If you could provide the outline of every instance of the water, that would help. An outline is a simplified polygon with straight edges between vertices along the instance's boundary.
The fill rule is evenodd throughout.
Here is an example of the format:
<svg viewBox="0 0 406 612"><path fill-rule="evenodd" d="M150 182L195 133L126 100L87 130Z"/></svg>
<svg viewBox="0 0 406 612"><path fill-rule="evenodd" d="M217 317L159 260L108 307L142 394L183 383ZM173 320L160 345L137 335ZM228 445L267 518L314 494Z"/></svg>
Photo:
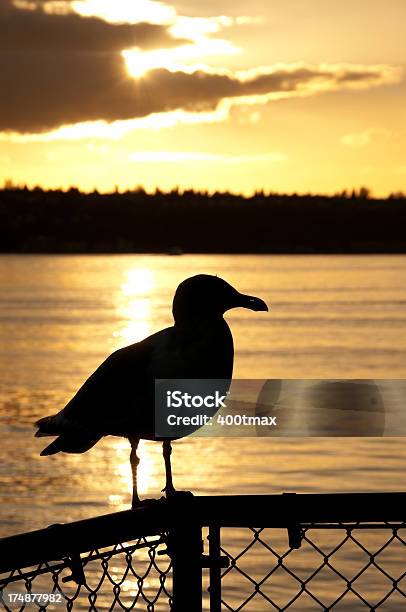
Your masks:
<svg viewBox="0 0 406 612"><path fill-rule="evenodd" d="M0 256L1 381L0 398L1 463L0 468L1 536L129 508L130 494L129 444L124 440L108 437L84 456L59 455L46 458L38 457L45 441L33 438L33 420L60 409L93 370L110 352L171 324L171 301L174 289L183 278L201 272L220 275L242 291L262 297L271 306L269 314L236 310L226 315L234 335L236 349L235 376L241 378L406 378L406 256L155 256L125 255L119 256ZM176 442L172 456L176 486L203 495L274 493L284 492L385 491L403 490L406 452L403 438L357 439L350 444L339 439L248 439L194 438ZM144 497L159 496L165 478L160 444L141 444L140 491Z"/></svg>

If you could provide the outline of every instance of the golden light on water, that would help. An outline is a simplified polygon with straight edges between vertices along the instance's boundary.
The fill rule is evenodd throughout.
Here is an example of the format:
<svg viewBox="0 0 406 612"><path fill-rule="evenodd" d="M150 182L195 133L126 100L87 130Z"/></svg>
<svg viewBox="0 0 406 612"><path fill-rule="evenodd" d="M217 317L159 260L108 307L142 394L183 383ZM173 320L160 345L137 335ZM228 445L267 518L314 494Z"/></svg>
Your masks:
<svg viewBox="0 0 406 612"><path fill-rule="evenodd" d="M127 344L139 341L149 335L151 331L150 318L151 320L151 302L150 298L151 292L155 285L155 280L153 272L149 269L145 268L134 268L127 271L125 282L121 285L117 303L117 313L121 322L121 327L113 335L123 340L123 343Z"/></svg>
<svg viewBox="0 0 406 612"><path fill-rule="evenodd" d="M149 491L155 488L156 482L156 477L154 471L154 459L152 455L151 446L144 445L141 441L137 453L140 458L140 462L137 471L137 477L138 491L140 495L145 495ZM115 472L122 483L122 488L123 492L128 492L132 495L132 475L130 462L129 458L130 454L130 447L128 441L123 438L118 438L115 442L117 460ZM111 505L119 505L123 502L122 495L111 495L109 499Z"/></svg>
<svg viewBox="0 0 406 612"><path fill-rule="evenodd" d="M126 281L121 285L121 289L124 295L128 297L148 294L152 289L154 285L154 275L151 269L145 268L133 268L128 271Z"/></svg>
<svg viewBox="0 0 406 612"><path fill-rule="evenodd" d="M146 321L136 321L128 325L120 330L116 335L123 339L126 343L132 343L140 341L149 335L150 329L149 323Z"/></svg>
<svg viewBox="0 0 406 612"><path fill-rule="evenodd" d="M154 291L156 284L155 272L145 267L139 266L137 267L129 267L123 270L123 281L118 286L116 297L116 315L120 325L117 330L113 332L113 336L119 340L119 345L124 346L141 340L151 334L151 314ZM115 474L120 482L119 490L124 493L109 495L109 502L110 506L121 506L128 503L128 495L132 495L132 475L130 461L130 446L128 440L121 438L114 438L114 451L115 457L114 464ZM138 454L141 460L138 466L137 474L138 492L143 496L158 485L154 467L156 463L153 449L141 442L138 450Z"/></svg>

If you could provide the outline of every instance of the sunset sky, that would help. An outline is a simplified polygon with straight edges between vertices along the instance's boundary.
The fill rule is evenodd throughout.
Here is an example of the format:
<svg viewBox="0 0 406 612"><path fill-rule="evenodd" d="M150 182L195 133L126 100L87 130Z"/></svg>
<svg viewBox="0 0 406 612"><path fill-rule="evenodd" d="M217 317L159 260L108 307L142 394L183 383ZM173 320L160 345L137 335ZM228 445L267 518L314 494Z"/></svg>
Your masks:
<svg viewBox="0 0 406 612"><path fill-rule="evenodd" d="M332 192L368 185L376 196L406 189L406 0L238 0L173 0L164 3L151 0L91 0L63 1L0 0L0 184L6 179L35 186L108 190L144 187L149 190L179 188L230 190L249 194L258 189L287 192Z"/></svg>

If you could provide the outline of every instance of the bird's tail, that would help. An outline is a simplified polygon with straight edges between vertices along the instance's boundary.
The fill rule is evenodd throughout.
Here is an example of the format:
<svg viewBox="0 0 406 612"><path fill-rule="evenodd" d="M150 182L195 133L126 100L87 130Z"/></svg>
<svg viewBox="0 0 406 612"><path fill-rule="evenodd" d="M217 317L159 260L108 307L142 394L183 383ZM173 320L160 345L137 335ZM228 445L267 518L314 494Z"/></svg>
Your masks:
<svg viewBox="0 0 406 612"><path fill-rule="evenodd" d="M102 436L78 428L68 421L63 414L59 413L56 415L50 416L39 419L35 424L38 429L34 436L38 437L59 436L43 450L40 455L45 456L55 454L59 452L76 453L84 453L97 443Z"/></svg>
<svg viewBox="0 0 406 612"><path fill-rule="evenodd" d="M42 456L46 456L58 453L58 452L63 451L62 450L59 437L55 440L45 448L41 451L40 455ZM49 435L47 434L41 434L44 435ZM38 431L37 434L35 435L38 435Z"/></svg>
<svg viewBox="0 0 406 612"><path fill-rule="evenodd" d="M59 433L56 427L54 422L55 418L54 416L48 416L42 418L35 422L35 426L39 430L35 433L35 437L41 437L57 435Z"/></svg>
<svg viewBox="0 0 406 612"><path fill-rule="evenodd" d="M84 453L95 445L99 441L102 436L92 437L85 434L72 436L66 435L60 436L45 448L44 448L40 454L42 456L46 456L55 454L59 452L63 452L77 454Z"/></svg>

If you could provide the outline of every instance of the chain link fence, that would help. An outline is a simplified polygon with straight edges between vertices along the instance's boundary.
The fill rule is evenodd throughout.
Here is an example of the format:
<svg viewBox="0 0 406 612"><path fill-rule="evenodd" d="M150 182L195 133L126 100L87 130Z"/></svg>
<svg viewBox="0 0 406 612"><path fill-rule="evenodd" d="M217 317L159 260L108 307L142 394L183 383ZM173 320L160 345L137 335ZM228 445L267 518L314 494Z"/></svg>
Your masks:
<svg viewBox="0 0 406 612"><path fill-rule="evenodd" d="M141 537L134 541L117 544L109 548L95 549L83 555L73 555L55 563L45 561L33 567L13 570L8 575L0 577L0 587L2 594L0 609L12 612L30 607L41 611L57 609L76 610L141 610L152 611L169 610L172 604L171 593L172 585L171 560L165 553L165 533L157 537Z"/></svg>
<svg viewBox="0 0 406 612"><path fill-rule="evenodd" d="M221 577L222 592L221 601L221 610L254 612L287 610L300 612L333 610L350 612L382 610L397 612L406 609L406 525L385 523L379 524L338 524L300 524L290 534L291 545L287 545L286 531L266 528L254 528L234 530L233 537L225 531L222 535L221 554L228 558L228 568L223 571Z"/></svg>
<svg viewBox="0 0 406 612"><path fill-rule="evenodd" d="M41 610L129 610L152 612L210 612L321 611L355 612L362 611L399 612L406 609L406 521L400 519L405 514L406 493L393 494L294 495L215 497L173 502L162 501L136 511L127 511L11 537L0 540L0 610L12 612L28 609ZM266 526L255 528L249 524L261 524Z"/></svg>

